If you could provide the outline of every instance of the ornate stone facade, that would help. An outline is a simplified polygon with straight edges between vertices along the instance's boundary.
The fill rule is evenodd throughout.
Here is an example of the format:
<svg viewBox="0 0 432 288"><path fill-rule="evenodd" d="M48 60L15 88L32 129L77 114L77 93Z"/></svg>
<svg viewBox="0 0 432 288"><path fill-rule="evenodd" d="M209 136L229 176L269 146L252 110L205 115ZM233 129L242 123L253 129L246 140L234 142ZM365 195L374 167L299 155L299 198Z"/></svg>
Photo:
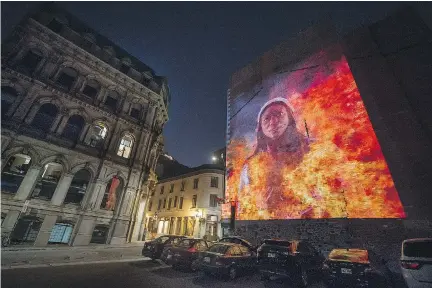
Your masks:
<svg viewBox="0 0 432 288"><path fill-rule="evenodd" d="M117 244L137 240L140 236L139 226L131 225L139 205L143 205L147 194L148 176L155 168L157 160L163 149L162 129L168 118L169 90L165 77L156 76L151 69L65 12L50 5L40 12L23 20L3 45L2 54L2 143L1 147L2 173L2 237L10 236L11 244L24 244L40 246L57 243L72 245L87 245L91 243Z"/></svg>

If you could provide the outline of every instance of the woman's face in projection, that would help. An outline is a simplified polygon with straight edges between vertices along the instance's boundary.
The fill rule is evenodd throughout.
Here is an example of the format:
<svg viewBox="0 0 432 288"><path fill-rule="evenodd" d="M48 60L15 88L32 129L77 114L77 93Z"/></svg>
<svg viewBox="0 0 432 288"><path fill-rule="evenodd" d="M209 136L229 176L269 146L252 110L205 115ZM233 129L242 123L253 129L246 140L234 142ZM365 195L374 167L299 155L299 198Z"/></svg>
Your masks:
<svg viewBox="0 0 432 288"><path fill-rule="evenodd" d="M272 104L265 109L261 117L261 127L264 135L272 140L275 140L282 136L289 124L289 119L286 107L282 104L274 103L276 104Z"/></svg>

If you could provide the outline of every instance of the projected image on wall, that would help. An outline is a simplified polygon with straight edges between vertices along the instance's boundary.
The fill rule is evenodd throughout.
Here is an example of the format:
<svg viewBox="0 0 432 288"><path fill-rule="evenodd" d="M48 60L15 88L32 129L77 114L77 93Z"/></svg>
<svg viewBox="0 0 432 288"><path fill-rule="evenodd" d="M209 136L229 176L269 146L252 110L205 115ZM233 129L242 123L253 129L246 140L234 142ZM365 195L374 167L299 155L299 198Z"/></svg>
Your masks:
<svg viewBox="0 0 432 288"><path fill-rule="evenodd" d="M405 214L389 170L348 64L343 55L337 56L331 55L332 60L328 60L327 52L320 52L285 70L278 71L262 80L248 91L230 97L230 137L227 149L227 198L237 201L237 220L280 219L357 218L404 218ZM223 209L224 217L230 217L229 203Z"/></svg>

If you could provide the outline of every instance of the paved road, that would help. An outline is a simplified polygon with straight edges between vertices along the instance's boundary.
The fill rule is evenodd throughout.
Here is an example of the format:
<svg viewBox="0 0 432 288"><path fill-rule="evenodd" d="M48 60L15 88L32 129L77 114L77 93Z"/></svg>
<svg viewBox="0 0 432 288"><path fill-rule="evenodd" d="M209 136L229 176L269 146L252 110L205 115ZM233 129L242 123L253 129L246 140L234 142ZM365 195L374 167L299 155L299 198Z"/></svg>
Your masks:
<svg viewBox="0 0 432 288"><path fill-rule="evenodd" d="M42 288L50 287L61 288L72 287L83 288L87 287L96 288L109 288L114 287L125 288L132 288L137 287L144 288L148 287L155 288L192 288L197 287L201 288L238 287L256 288L254 287L277 288L286 287L282 283L272 282L265 284L259 280L258 275L254 274L241 277L234 281L226 282L218 278L204 276L200 273L195 273L183 271L177 271L163 264L144 260L144 261L124 263L115 263L92 265L80 265L57 267L26 269L2 270L1 280L2 288ZM310 286L312 288L317 288L326 287L321 284L315 284Z"/></svg>

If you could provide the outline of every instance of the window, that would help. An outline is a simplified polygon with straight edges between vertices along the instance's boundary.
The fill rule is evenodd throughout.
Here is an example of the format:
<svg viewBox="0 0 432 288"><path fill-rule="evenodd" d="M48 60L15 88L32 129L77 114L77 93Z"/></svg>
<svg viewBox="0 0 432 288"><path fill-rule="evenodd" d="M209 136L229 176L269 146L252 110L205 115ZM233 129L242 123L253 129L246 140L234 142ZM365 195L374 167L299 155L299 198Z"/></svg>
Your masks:
<svg viewBox="0 0 432 288"><path fill-rule="evenodd" d="M182 209L183 207L183 197L180 197L179 205L179 209Z"/></svg>
<svg viewBox="0 0 432 288"><path fill-rule="evenodd" d="M103 244L105 244L107 239L109 229L110 228L104 225L96 225L93 231L92 236L90 243Z"/></svg>
<svg viewBox="0 0 432 288"><path fill-rule="evenodd" d="M163 199L163 209L167 208L166 207L166 201L167 203L166 199L167 198Z"/></svg>
<svg viewBox="0 0 432 288"><path fill-rule="evenodd" d="M172 184L170 185L170 189L169 193L173 193L174 191L174 184Z"/></svg>
<svg viewBox="0 0 432 288"><path fill-rule="evenodd" d="M174 201L173 207L175 207L173 208L177 207L178 196L175 196Z"/></svg>
<svg viewBox="0 0 432 288"><path fill-rule="evenodd" d="M118 102L120 98L120 95L115 91L110 91L107 96L105 100L104 104L112 110L115 111L117 107Z"/></svg>
<svg viewBox="0 0 432 288"><path fill-rule="evenodd" d="M163 200L159 199L158 204L158 209L156 210L161 210L161 207L162 201Z"/></svg>
<svg viewBox="0 0 432 288"><path fill-rule="evenodd" d="M82 92L85 95L93 99L97 96L98 93L100 88L100 84L96 81L92 79L90 79L86 84Z"/></svg>
<svg viewBox="0 0 432 288"><path fill-rule="evenodd" d="M52 228L50 236L48 243L55 244L53 243L68 244L73 230L73 226L72 224L64 223L56 223L54 227Z"/></svg>
<svg viewBox="0 0 432 288"><path fill-rule="evenodd" d="M180 191L185 191L185 186L186 182L184 179L181 183L181 187Z"/></svg>
<svg viewBox="0 0 432 288"><path fill-rule="evenodd" d="M56 83L62 87L63 88L69 91L72 87L74 83L76 78L78 75L77 71L71 68L67 67L68 68L65 68L61 71L59 76L57 79Z"/></svg>
<svg viewBox="0 0 432 288"><path fill-rule="evenodd" d="M10 87L4 86L5 87L1 87L1 115L2 119L5 119L7 113L17 98L18 96L16 90Z"/></svg>
<svg viewBox="0 0 432 288"><path fill-rule="evenodd" d="M131 135L127 134L121 139L117 155L122 157L125 158L129 158L132 150L133 142L133 138Z"/></svg>
<svg viewBox="0 0 432 288"><path fill-rule="evenodd" d="M152 189L151 192L151 196L154 196L155 194L155 189Z"/></svg>
<svg viewBox="0 0 432 288"><path fill-rule="evenodd" d="M10 157L5 166L1 174L1 188L2 192L11 193L13 194L17 192L30 166L31 161L31 157L27 155L21 154L16 154Z"/></svg>
<svg viewBox="0 0 432 288"><path fill-rule="evenodd" d="M41 177L35 186L34 191L33 189L32 197L40 198L44 198L50 201L56 189L58 183L63 171L63 168L61 164L52 162L45 165L43 172Z"/></svg>
<svg viewBox="0 0 432 288"><path fill-rule="evenodd" d="M30 75L34 73L40 62L43 58L40 52L37 52L33 50L29 50L25 56L24 56L19 65L22 69Z"/></svg>
<svg viewBox="0 0 432 288"><path fill-rule="evenodd" d="M79 115L71 115L73 116L69 117L68 121L62 133L63 137L72 141L78 141L80 135L85 123L85 121L83 117Z"/></svg>
<svg viewBox="0 0 432 288"><path fill-rule="evenodd" d="M141 114L139 109L135 108L131 108L130 115L132 117L138 120L140 119L140 114Z"/></svg>
<svg viewBox="0 0 432 288"><path fill-rule="evenodd" d="M60 33L63 27L63 24L59 22L55 17L47 26L48 28L57 33Z"/></svg>
<svg viewBox="0 0 432 288"><path fill-rule="evenodd" d="M171 208L172 202L172 198L169 198L168 205L168 210L172 209Z"/></svg>
<svg viewBox="0 0 432 288"><path fill-rule="evenodd" d="M54 105L50 103L46 103L41 106L32 121L31 126L32 126L44 132L49 132L50 129L58 113L58 108Z"/></svg>
<svg viewBox="0 0 432 288"><path fill-rule="evenodd" d="M194 181L193 187L194 189L198 189L199 178L195 178Z"/></svg>
<svg viewBox="0 0 432 288"><path fill-rule="evenodd" d="M35 241L41 227L42 223L39 219L33 216L25 216L19 219L11 235L11 243L15 244L20 243L25 243L29 244Z"/></svg>
<svg viewBox="0 0 432 288"><path fill-rule="evenodd" d="M211 177L211 185L209 186L216 188L218 188L218 177Z"/></svg>
<svg viewBox="0 0 432 288"><path fill-rule="evenodd" d="M196 208L197 202L197 195L193 195L192 202L192 208Z"/></svg>
<svg viewBox="0 0 432 288"><path fill-rule="evenodd" d="M218 198L216 194L210 194L210 205L208 206L213 207L217 207L218 202L217 199Z"/></svg>
<svg viewBox="0 0 432 288"><path fill-rule="evenodd" d="M160 193L160 195L164 194L164 186L161 186Z"/></svg>
<svg viewBox="0 0 432 288"><path fill-rule="evenodd" d="M91 175L89 171L85 169L80 169L74 176L70 185L64 201L64 203L73 203L77 204L81 203L82 200L86 192L90 179Z"/></svg>
<svg viewBox="0 0 432 288"><path fill-rule="evenodd" d="M106 125L102 122L96 122L90 129L87 135L87 137L85 141L86 144L92 147L101 148L103 144L107 134L108 129L107 129Z"/></svg>
<svg viewBox="0 0 432 288"><path fill-rule="evenodd" d="M127 65L123 63L122 63L120 67L120 71L125 74L127 75L129 71L130 67Z"/></svg>
<svg viewBox="0 0 432 288"><path fill-rule="evenodd" d="M100 208L103 209L113 211L116 209L118 201L120 198L123 188L124 183L122 179L116 176L114 176L108 183L106 187L105 191L101 204Z"/></svg>
<svg viewBox="0 0 432 288"><path fill-rule="evenodd" d="M152 200L150 200L149 203L148 211L151 211L152 207L152 203L153 205Z"/></svg>

